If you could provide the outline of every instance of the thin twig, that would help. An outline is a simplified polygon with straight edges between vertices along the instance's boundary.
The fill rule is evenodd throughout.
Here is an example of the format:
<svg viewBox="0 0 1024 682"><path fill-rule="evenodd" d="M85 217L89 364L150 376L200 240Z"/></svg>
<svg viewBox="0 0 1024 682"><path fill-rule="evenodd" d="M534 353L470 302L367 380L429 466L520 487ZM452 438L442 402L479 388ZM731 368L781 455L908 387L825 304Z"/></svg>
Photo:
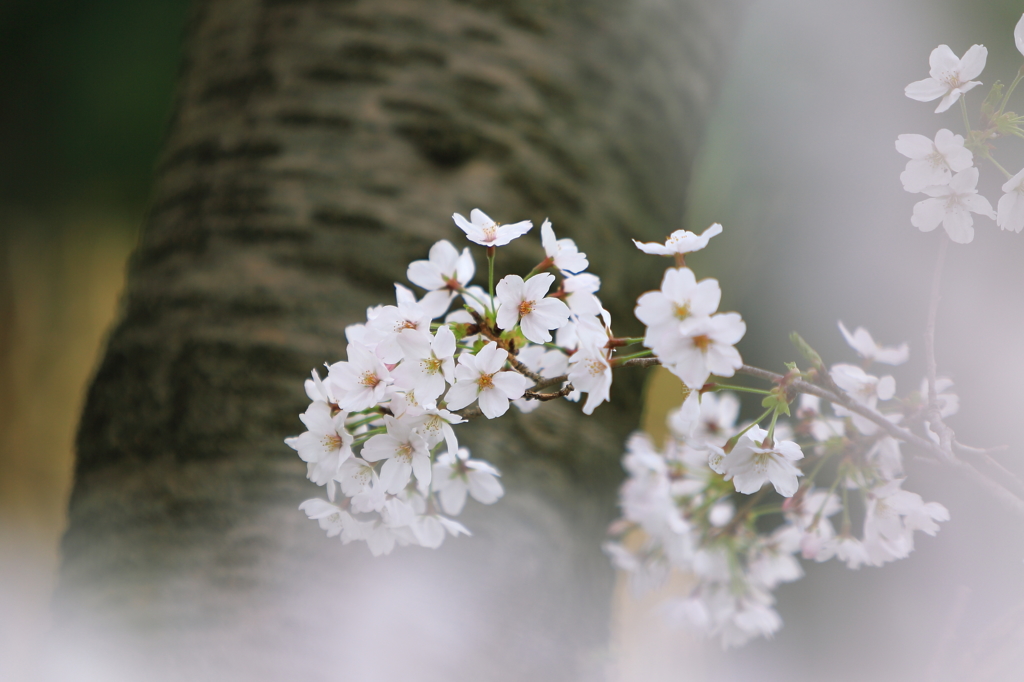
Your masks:
<svg viewBox="0 0 1024 682"><path fill-rule="evenodd" d="M513 355L509 353L507 360L510 365L518 372L528 378L536 384L546 381L541 375L533 372Z"/></svg>
<svg viewBox="0 0 1024 682"><path fill-rule="evenodd" d="M558 391L554 393L540 393L530 390L524 391L524 397L528 399L543 401L548 401L568 396L571 393L575 390L571 384L567 384Z"/></svg>
<svg viewBox="0 0 1024 682"><path fill-rule="evenodd" d="M940 445L935 443L893 423L880 413L856 402L846 394L834 392L801 379L787 381L789 388L799 393L806 393L820 397L832 403L837 404L870 420L891 436L920 448L935 458L950 466L962 476L985 489L996 499L1022 517L1024 517L1024 498L1017 495L998 481L990 478L970 464L955 457L951 450L943 450ZM743 364L736 372L780 384L788 377L767 370ZM660 364L658 358L639 358L624 362L622 366L633 366L648 367Z"/></svg>
<svg viewBox="0 0 1024 682"><path fill-rule="evenodd" d="M943 422L937 396L937 365L935 351L935 331L940 292L941 277L949 241L948 237L944 232L940 237L940 242L932 282L925 336L925 349L928 383L928 413L930 429L940 438L940 456L949 459L954 457L952 449L953 431Z"/></svg>

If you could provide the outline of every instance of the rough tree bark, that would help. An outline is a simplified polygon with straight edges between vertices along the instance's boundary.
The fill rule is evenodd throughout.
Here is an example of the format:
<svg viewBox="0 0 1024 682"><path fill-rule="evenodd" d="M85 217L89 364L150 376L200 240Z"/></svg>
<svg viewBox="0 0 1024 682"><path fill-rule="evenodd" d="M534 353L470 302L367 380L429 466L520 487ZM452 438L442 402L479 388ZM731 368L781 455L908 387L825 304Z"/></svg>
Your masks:
<svg viewBox="0 0 1024 682"><path fill-rule="evenodd" d="M133 679L393 679L569 680L601 667L613 575L598 546L613 512L622 440L638 421L639 378L618 379L618 399L587 420L570 404L548 404L533 414L470 427L461 440L503 470L507 496L494 507L475 506L463 514L475 537L448 541L440 551L400 549L387 559L371 560L365 546L339 546L295 509L318 492L282 439L301 430L302 382L311 367L342 358L345 325L361 320L366 306L389 301L408 261L423 257L434 240L459 236L449 216L480 206L501 221L550 216L559 233L575 237L603 279L602 296L622 331L628 331L634 298L658 276L629 247L628 237L657 238L678 227L689 169L735 24L735 5L703 0L204 0L194 5L176 106L142 240L133 258L122 314L88 395L77 443L77 463L58 602L61 627L95 659L108 656ZM518 268L539 261L540 247L523 238L500 254Z"/></svg>

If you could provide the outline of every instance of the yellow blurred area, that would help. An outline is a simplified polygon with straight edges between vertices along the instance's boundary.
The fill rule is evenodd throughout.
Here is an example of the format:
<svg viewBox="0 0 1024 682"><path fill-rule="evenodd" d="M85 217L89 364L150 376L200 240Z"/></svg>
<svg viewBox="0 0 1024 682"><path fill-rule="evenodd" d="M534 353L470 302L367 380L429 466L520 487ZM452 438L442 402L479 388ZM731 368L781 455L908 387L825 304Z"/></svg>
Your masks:
<svg viewBox="0 0 1024 682"><path fill-rule="evenodd" d="M620 571L617 576L613 606L612 650L616 682L659 682L666 680L704 679L706 675L703 652L707 644L677 628L668 627L663 608L667 599L674 597L686 597L695 584L692 576L673 571L665 586L641 595L634 594L630 587L627 574ZM658 367L652 370L646 386L642 427L660 447L667 434L667 415L682 403L685 397L685 388L681 381L664 368ZM679 666L685 660L685 669Z"/></svg>
<svg viewBox="0 0 1024 682"><path fill-rule="evenodd" d="M105 333L113 320L124 279L125 265L133 244L131 218L100 211L80 211L60 216L7 215L3 220L0 235L0 616L0 680L24 680L49 626L49 604L57 569L59 540L64 527L66 506L72 478L73 440L87 382L95 365Z"/></svg>

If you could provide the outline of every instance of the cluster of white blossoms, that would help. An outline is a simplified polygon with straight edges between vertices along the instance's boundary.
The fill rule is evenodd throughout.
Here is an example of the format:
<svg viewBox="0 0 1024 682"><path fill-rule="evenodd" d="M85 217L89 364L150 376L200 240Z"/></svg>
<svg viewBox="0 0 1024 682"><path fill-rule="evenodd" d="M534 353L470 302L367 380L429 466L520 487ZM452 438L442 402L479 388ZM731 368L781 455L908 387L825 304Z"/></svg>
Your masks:
<svg viewBox="0 0 1024 682"><path fill-rule="evenodd" d="M455 429L472 417L499 418L514 404L526 413L547 400L588 398L582 408L587 415L608 399L615 366L662 364L683 381L688 398L669 418L671 439L659 450L646 435L633 435L623 462L628 475L619 493L622 518L614 523L605 549L617 567L630 572L636 587L655 587L674 569L697 577L693 593L668 605L672 619L706 630L731 647L780 628L772 591L803 574L797 555L820 562L836 557L852 568L880 564L909 555L916 529L934 535L947 510L901 489L903 475L899 443L870 418L920 424L929 405L923 391L896 403L894 378L867 373L873 363L901 365L909 355L907 346L879 347L865 329L839 329L864 362L775 375L772 390L725 386L721 381L745 367L735 346L747 329L737 312L717 312L722 292L716 279L699 280L685 264L686 255L703 249L723 229L717 223L699 235L679 229L662 244L636 244L645 253L675 257L658 290L641 294L634 312L647 329L643 338L617 338L597 294L601 283L572 239L557 239L548 220L540 228L545 257L526 275L509 274L494 283L496 249L529 232L530 221L502 225L475 208L469 218L452 216L471 242L487 248L488 288L472 284L477 271L472 254L443 240L431 247L428 259L409 264L406 277L423 295L396 283L396 304L371 307L364 323L347 327L347 359L330 365L325 378L314 371L305 388L311 403L300 417L308 431L285 441L306 462L308 479L326 488L326 498L309 499L299 507L341 542L365 541L373 555L386 554L397 545L441 546L446 537L470 533L456 518L470 497L483 504L493 504L504 494L497 469L459 446ZM830 416L817 398L804 394L794 419L788 420L796 379L806 379L839 392ZM761 394L765 413L739 427L740 403L725 387ZM957 401L945 379L936 385L943 417L956 412ZM848 497L857 494L865 511L860 534L854 535ZM623 356L616 353L642 342L646 349ZM886 415L878 405L892 401L898 410ZM830 519L843 512L838 530Z"/></svg>
<svg viewBox="0 0 1024 682"><path fill-rule="evenodd" d="M970 243L974 237L974 213L993 219L1001 229L1019 233L1024 227L1024 168L1013 176L991 156L993 139L1007 135L1024 136L1024 118L1005 110L1009 98L1022 77L1020 72L1004 95L1002 85L997 81L982 105L978 128L971 128L964 96L982 82L975 80L986 66L987 48L975 44L959 59L947 45L940 45L931 52L929 77L908 85L904 92L910 99L925 102L941 99L935 113L943 113L959 100L966 129L964 137L942 127L932 139L915 133L897 136L896 151L910 159L900 177L906 191L929 196L914 206L911 224L923 231L932 231L941 224L952 241L963 244ZM988 199L978 193L979 169L974 165L975 157L990 161L1007 178L995 211ZM1024 16L1013 31L1017 47L1024 55Z"/></svg>
<svg viewBox="0 0 1024 682"><path fill-rule="evenodd" d="M792 339L811 367L778 374L744 365L736 346L747 326L736 312L718 312L722 292L716 279L697 280L685 257L705 248L723 228L716 223L700 234L678 229L663 244L634 242L643 253L674 258L658 289L640 295L634 314L646 326L643 338L617 338L597 293L602 282L572 239L558 239L547 219L540 228L544 258L528 273L494 277L497 250L532 230L530 220L501 225L476 208L469 217L452 216L469 241L486 249L487 285L473 283L477 273L472 253L443 240L433 245L428 258L409 264L406 277L422 294L396 283L396 303L368 308L365 322L347 327L347 357L305 382L310 404L300 418L308 430L285 441L307 464L307 478L326 489L326 498L305 500L300 509L341 542L365 541L373 555L386 554L397 545L441 546L446 537L470 533L456 520L469 498L491 505L504 495L497 468L460 448L455 429L471 418L499 419L513 405L526 413L551 400L585 401L581 410L588 415L609 399L614 368L662 364L683 382L687 399L669 417L669 438L660 448L644 433L631 437L623 461L627 476L620 490L621 517L612 524L605 551L639 590L658 587L673 570L695 577L693 590L667 604L667 616L718 638L726 648L774 633L782 624L774 605L773 589L804 574L799 558L819 562L835 559L854 569L906 558L913 550L916 530L933 536L949 515L944 507L903 489L902 441L954 458L950 429L942 422L959 408L950 380L935 376L935 359L929 356L930 382L897 400L895 378L872 367L904 364L910 355L907 345L880 347L865 329L838 328L861 362L826 365L796 334ZM929 196L914 207L912 224L927 232L941 224L955 243L973 241L973 213L993 217L1003 230L1024 230L1024 170L1012 176L992 159L990 140L1010 133L1024 138L1024 118L1004 111L1009 97L1024 75L1024 67L1005 94L997 82L982 107L982 127L959 135L944 127L933 136L899 135L895 148L910 159L901 177L905 190ZM960 101L967 124L963 95L976 87L988 53L976 44L960 59L943 44L932 52L930 77L907 86L906 95L921 102L939 99L939 114ZM997 211L977 192L976 158L993 162L1008 177ZM764 413L740 425L738 392L758 394ZM724 384L721 380L741 373L773 383L770 389ZM1024 54L1024 16L1014 32L1018 47Z"/></svg>
<svg viewBox="0 0 1024 682"><path fill-rule="evenodd" d="M723 386L716 384L692 385L683 405L669 415L667 443L658 449L644 433L632 436L623 464L628 475L620 490L621 518L612 524L605 550L617 567L629 573L634 589L641 591L660 587L674 570L697 579L688 595L672 597L664 608L669 619L719 639L725 648L741 645L754 637L769 636L781 627L772 592L780 584L799 579L804 574L797 557L820 562L836 558L851 568L876 566L908 556L914 547L914 530L934 535L949 513L938 503L925 503L919 495L902 489L904 477L899 442L849 407L836 404L829 409L816 395L803 394L792 421L778 419L780 412L789 415L785 390L763 391L769 410L756 421L737 426L741 403L732 392L714 392ZM866 371L874 363L897 365L908 360L907 344L894 348L878 346L867 331L859 327L851 334L840 321L840 332L863 360L862 365L833 364L827 376L850 402L878 412L879 402L892 402L895 411L878 413L893 421L920 421L926 405L926 388L896 403L894 378L873 376ZM936 382L944 417L956 412L957 402L948 379ZM854 534L853 511L864 510ZM757 424L772 414L768 430Z"/></svg>
<svg viewBox="0 0 1024 682"><path fill-rule="evenodd" d="M469 534L467 529L452 518L461 512L468 496L486 505L504 495L495 466L472 458L458 443L454 429L470 416L501 417L512 403L527 412L546 399L588 397L582 411L588 414L609 397L613 352L609 316L596 295L601 279L587 271L588 260L571 239L557 239L549 221L540 227L546 258L524 277L510 273L487 290L471 283L477 271L469 247L460 251L445 239L433 245L428 258L408 265L408 281L424 290L422 297L398 283L396 304L369 308L365 323L347 327L347 359L330 365L324 378L314 371L305 388L311 403L301 418L308 431L284 441L306 462L308 479L326 488L327 499L309 499L300 507L331 536L339 536L342 542L366 541L373 555L386 554L396 545L440 546L447 535ZM530 221L501 225L476 208L467 220L457 213L452 217L471 242L486 247L491 274L496 249L525 234L533 227ZM536 392L553 385L552 393ZM463 306L451 310L457 298Z"/></svg>

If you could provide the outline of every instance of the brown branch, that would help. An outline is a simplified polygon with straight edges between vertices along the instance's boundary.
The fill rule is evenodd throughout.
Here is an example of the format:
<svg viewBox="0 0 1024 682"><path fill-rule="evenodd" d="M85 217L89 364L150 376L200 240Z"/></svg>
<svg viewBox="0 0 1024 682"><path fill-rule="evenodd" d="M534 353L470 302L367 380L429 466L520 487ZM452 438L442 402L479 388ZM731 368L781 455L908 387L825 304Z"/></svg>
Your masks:
<svg viewBox="0 0 1024 682"><path fill-rule="evenodd" d="M514 356L510 353L507 359L508 363L518 372L528 378L536 384L538 384L546 380L540 375L533 372Z"/></svg>
<svg viewBox="0 0 1024 682"><path fill-rule="evenodd" d="M548 401L568 396L571 393L575 390L571 384L567 384L558 391L554 393L541 393L530 390L524 391L524 397L528 399L542 401Z"/></svg>
<svg viewBox="0 0 1024 682"><path fill-rule="evenodd" d="M880 413L856 402L844 393L832 391L802 379L788 380L788 387L797 392L814 395L841 406L868 419L880 427L892 437L915 445L954 469L965 478L985 489L1005 506L1024 518L1024 497L1014 493L1000 482L987 476L972 465L955 457L951 449L943 450L941 446L893 423ZM742 365L736 372L775 383L780 384L787 380L786 376L748 365ZM636 358L622 362L621 366L649 367L661 364L659 358Z"/></svg>

